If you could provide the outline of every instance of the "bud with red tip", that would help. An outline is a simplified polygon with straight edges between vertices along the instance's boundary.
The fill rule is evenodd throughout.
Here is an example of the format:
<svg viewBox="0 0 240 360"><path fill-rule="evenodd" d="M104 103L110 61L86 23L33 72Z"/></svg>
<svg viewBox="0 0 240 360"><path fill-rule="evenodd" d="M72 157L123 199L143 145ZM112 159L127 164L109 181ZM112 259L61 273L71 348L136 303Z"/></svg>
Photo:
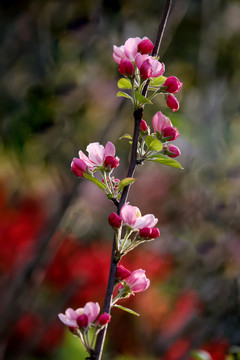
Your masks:
<svg viewBox="0 0 240 360"><path fill-rule="evenodd" d="M98 318L96 322L97 325L103 326L110 322L111 318L111 314L110 316L109 314L105 312L106 313L101 314Z"/></svg>
<svg viewBox="0 0 240 360"><path fill-rule="evenodd" d="M138 52L140 52L142 54L148 54L152 53L154 46L151 40L147 38L140 41L140 43L138 45Z"/></svg>
<svg viewBox="0 0 240 360"><path fill-rule="evenodd" d="M108 166L111 170L112 169L116 168L119 164L119 158L117 157L111 156L107 156L104 162L105 167L108 168Z"/></svg>
<svg viewBox="0 0 240 360"><path fill-rule="evenodd" d="M131 275L131 271L130 271L121 265L118 265L116 270L115 279L118 279L123 280L129 276Z"/></svg>
<svg viewBox="0 0 240 360"><path fill-rule="evenodd" d="M162 134L163 138L168 138L168 141L172 141L176 139L180 135L177 128L175 127L167 127L163 129Z"/></svg>
<svg viewBox="0 0 240 360"><path fill-rule="evenodd" d="M165 91L171 93L177 93L181 88L183 84L180 82L178 78L174 76L171 76L166 79L166 81L162 84L165 88L166 87Z"/></svg>
<svg viewBox="0 0 240 360"><path fill-rule="evenodd" d="M132 76L134 73L134 66L132 62L128 59L122 59L119 65L119 72L127 76Z"/></svg>
<svg viewBox="0 0 240 360"><path fill-rule="evenodd" d="M71 164L71 169L75 175L77 175L79 177L83 177L83 173L87 171L86 170L87 167L85 163L82 159L77 158L73 158L73 160Z"/></svg>
<svg viewBox="0 0 240 360"><path fill-rule="evenodd" d="M119 215L114 212L112 212L109 216L108 221L110 226L112 226L112 227L117 229L120 228L122 221Z"/></svg>
<svg viewBox="0 0 240 360"><path fill-rule="evenodd" d="M155 239L156 238L160 236L160 230L157 228L152 228L152 230L151 237Z"/></svg>
<svg viewBox="0 0 240 360"><path fill-rule="evenodd" d="M173 112L177 111L179 108L179 103L177 99L176 99L174 95L170 94L167 97L167 105L171 110L172 108Z"/></svg>
<svg viewBox="0 0 240 360"><path fill-rule="evenodd" d="M78 316L76 320L77 324L80 328L86 328L88 325L88 316L86 314L82 314Z"/></svg>
<svg viewBox="0 0 240 360"><path fill-rule="evenodd" d="M141 129L144 133L148 131L148 126L145 120L142 119L140 125L140 131Z"/></svg>
<svg viewBox="0 0 240 360"><path fill-rule="evenodd" d="M148 239L154 239L160 236L160 232L158 228L150 228L146 227L144 228L139 231L139 235L141 238Z"/></svg>

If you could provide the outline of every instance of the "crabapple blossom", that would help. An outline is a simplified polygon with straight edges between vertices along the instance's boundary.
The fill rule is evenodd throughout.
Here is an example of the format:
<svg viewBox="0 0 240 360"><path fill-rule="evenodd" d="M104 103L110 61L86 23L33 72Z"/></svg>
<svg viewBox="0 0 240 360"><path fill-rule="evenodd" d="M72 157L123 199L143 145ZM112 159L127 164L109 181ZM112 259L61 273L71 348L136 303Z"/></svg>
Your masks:
<svg viewBox="0 0 240 360"><path fill-rule="evenodd" d="M97 325L103 326L110 322L111 318L111 315L105 312L106 313L101 314L98 318L96 322L96 326Z"/></svg>
<svg viewBox="0 0 240 360"><path fill-rule="evenodd" d="M164 149L164 153L170 157L174 158L179 156L180 155L181 155L180 149L176 146L171 144L167 146Z"/></svg>
<svg viewBox="0 0 240 360"><path fill-rule="evenodd" d="M66 314L59 313L61 314L58 314L59 319L66 325L70 327L76 328L79 327L78 322L83 325L85 325L87 321L88 325L89 324L93 323L96 319L100 311L99 303L89 302L85 304L84 308L79 308L76 310L71 309L73 308L68 308L65 313ZM84 315L86 316L81 316Z"/></svg>
<svg viewBox="0 0 240 360"><path fill-rule="evenodd" d="M132 206L128 204L130 203L126 203L121 209L120 213L120 217L124 223L124 224L128 225L133 229L141 229L145 227L147 227L151 228L155 226L158 221L158 219L154 217L154 215L153 214L149 214L142 216L140 211L138 207Z"/></svg>
<svg viewBox="0 0 240 360"><path fill-rule="evenodd" d="M179 108L179 103L177 99L176 99L174 95L170 94L167 97L167 105L171 110L172 108L173 112L177 111Z"/></svg>
<svg viewBox="0 0 240 360"><path fill-rule="evenodd" d="M83 177L83 174L86 170L87 166L83 160L77 158L73 158L73 160L71 164L71 169L75 175L77 175L79 177Z"/></svg>
<svg viewBox="0 0 240 360"><path fill-rule="evenodd" d="M106 168L114 169L115 168L119 165L119 158L111 156L107 156L105 159L104 164Z"/></svg>
<svg viewBox="0 0 240 360"><path fill-rule="evenodd" d="M88 153L88 157L81 151L79 151L79 158L85 163L89 170L93 170L103 165L105 161L108 156L115 157L115 146L109 141L107 143L105 147L97 142L91 143L88 145L86 149ZM119 157L116 157L117 161L119 161Z"/></svg>
<svg viewBox="0 0 240 360"><path fill-rule="evenodd" d="M173 127L173 126L169 118L164 115L161 111L159 111L153 116L152 121L153 127L155 132L158 132L162 137L163 138L167 138L167 140L174 140L180 135L176 127Z"/></svg>
<svg viewBox="0 0 240 360"><path fill-rule="evenodd" d="M110 226L111 226L117 229L120 228L122 221L122 220L119 215L114 212L112 212L109 216L108 221Z"/></svg>
<svg viewBox="0 0 240 360"><path fill-rule="evenodd" d="M141 53L137 53L135 60L135 63L140 72L140 74L143 79L147 79L151 77L158 77L164 73L165 69L165 65L154 58L150 56L145 54L143 56Z"/></svg>
<svg viewBox="0 0 240 360"><path fill-rule="evenodd" d="M140 129L144 132L146 132L148 130L148 126L145 120L142 119L140 125Z"/></svg>
<svg viewBox="0 0 240 360"><path fill-rule="evenodd" d="M123 280L131 275L131 271L130 271L123 266L122 265L118 265L116 270L115 279L118 279Z"/></svg>
<svg viewBox="0 0 240 360"><path fill-rule="evenodd" d="M130 276L124 279L125 283L129 286L130 290L135 293L140 292L145 290L149 287L150 283L150 280L146 277L145 272L144 270L140 269L133 271Z"/></svg>
<svg viewBox="0 0 240 360"><path fill-rule="evenodd" d="M134 66L132 62L128 59L121 59L121 61L119 65L119 72L127 76L130 75L131 77L134 73Z"/></svg>
<svg viewBox="0 0 240 360"><path fill-rule="evenodd" d="M154 46L152 42L147 38L143 38L143 40L139 43L137 48L139 53L144 54L148 54L152 53Z"/></svg>
<svg viewBox="0 0 240 360"><path fill-rule="evenodd" d="M136 56L138 52L141 52L145 54L148 53L152 52L152 50L153 46L151 41L146 37L140 38L141 37L137 37L133 38L130 38L126 40L125 44L119 47L118 47L114 45L113 48L113 58L116 63L120 64L121 60L124 59L128 59L132 61L134 61Z"/></svg>
<svg viewBox="0 0 240 360"><path fill-rule="evenodd" d="M183 84L180 82L178 78L174 76L171 76L166 79L166 80L162 85L162 86L166 87L165 91L171 93L177 93L181 88Z"/></svg>
<svg viewBox="0 0 240 360"><path fill-rule="evenodd" d="M146 227L142 229L140 229L139 234L140 237L143 238L148 239L152 239L156 238L160 236L160 232L158 228L152 228Z"/></svg>

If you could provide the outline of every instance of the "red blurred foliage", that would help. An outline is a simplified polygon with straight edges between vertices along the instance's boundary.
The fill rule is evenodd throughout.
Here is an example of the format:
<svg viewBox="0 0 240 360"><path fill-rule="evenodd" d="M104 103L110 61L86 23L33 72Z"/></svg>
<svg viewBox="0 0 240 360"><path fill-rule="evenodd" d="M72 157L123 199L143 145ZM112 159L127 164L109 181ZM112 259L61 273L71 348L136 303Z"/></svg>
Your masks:
<svg viewBox="0 0 240 360"><path fill-rule="evenodd" d="M162 360L180 360L184 358L189 350L191 343L189 340L184 338L180 338L172 345L161 359Z"/></svg>
<svg viewBox="0 0 240 360"><path fill-rule="evenodd" d="M230 346L229 342L225 339L215 339L215 340L208 343L202 346L201 349L205 350L206 351L211 355L212 359L213 360L225 360L226 355L228 350Z"/></svg>

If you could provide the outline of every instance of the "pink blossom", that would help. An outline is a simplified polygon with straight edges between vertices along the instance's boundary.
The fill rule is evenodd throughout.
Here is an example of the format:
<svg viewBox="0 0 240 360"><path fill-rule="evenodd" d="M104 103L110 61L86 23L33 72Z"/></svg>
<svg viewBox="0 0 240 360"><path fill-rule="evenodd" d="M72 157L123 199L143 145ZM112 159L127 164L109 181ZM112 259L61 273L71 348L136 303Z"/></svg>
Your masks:
<svg viewBox="0 0 240 360"><path fill-rule="evenodd" d="M59 319L66 325L74 328L78 327L78 321L83 324L86 324L86 318L87 316L88 324L93 323L96 319L100 311L100 308L98 303L89 302L85 304L84 308L79 308L76 310L71 309L73 308L68 308L65 313L66 314L59 313L61 314L58 314ZM78 318L82 315L86 315L84 317Z"/></svg>
<svg viewBox="0 0 240 360"><path fill-rule="evenodd" d="M83 173L86 171L86 167L87 167L84 161L80 159L76 158L73 158L73 160L71 164L71 169L75 175L80 176L78 177L83 177Z"/></svg>
<svg viewBox="0 0 240 360"><path fill-rule="evenodd" d="M116 63L120 64L121 60L121 59L125 59L126 57L124 50L124 45L123 45L119 47L118 47L114 45L113 48L113 58Z"/></svg>
<svg viewBox="0 0 240 360"><path fill-rule="evenodd" d="M125 224L130 226L133 229L141 229L145 227L147 227L151 228L155 226L158 221L158 219L154 217L154 215L153 214L149 214L142 216L140 211L138 207L132 206L128 204L130 203L126 203L122 208L120 212L120 217Z"/></svg>
<svg viewBox="0 0 240 360"><path fill-rule="evenodd" d="M183 84L180 82L178 78L174 76L171 76L166 79L166 80L162 85L166 87L165 91L171 93L177 93L181 88Z"/></svg>
<svg viewBox="0 0 240 360"><path fill-rule="evenodd" d="M119 159L118 157L108 156L105 159L104 164L106 168L114 169L115 168L119 165Z"/></svg>
<svg viewBox="0 0 240 360"><path fill-rule="evenodd" d="M96 324L101 325L99 326L103 326L110 322L111 318L111 315L105 312L106 313L101 314L98 318L96 322Z"/></svg>
<svg viewBox="0 0 240 360"><path fill-rule="evenodd" d="M107 142L106 146L101 145L97 142L93 143L90 143L87 147L86 149L88 153L88 157L81 151L79 151L79 157L86 165L89 169L90 170L94 170L95 168L103 165L106 158L106 157L110 156L114 157L115 155L115 147L111 142Z"/></svg>
<svg viewBox="0 0 240 360"><path fill-rule="evenodd" d="M148 130L148 126L145 120L142 119L140 125L140 129L144 132L146 132Z"/></svg>
<svg viewBox="0 0 240 360"><path fill-rule="evenodd" d="M120 228L122 221L119 215L114 212L112 212L109 216L108 221L110 226L111 226L117 229Z"/></svg>
<svg viewBox="0 0 240 360"><path fill-rule="evenodd" d="M160 232L158 228L150 228L146 227L144 228L139 231L139 235L141 238L150 239L154 239L160 236Z"/></svg>
<svg viewBox="0 0 240 360"><path fill-rule="evenodd" d="M113 48L113 58L116 63L120 64L121 60L124 59L128 59L132 61L134 61L136 55L138 51L138 47L139 41L140 43L142 39L138 37L134 38L129 38L125 43L125 44L119 47L118 47L114 45Z"/></svg>
<svg viewBox="0 0 240 360"><path fill-rule="evenodd" d="M121 265L118 265L116 271L115 278L118 279L122 280L130 276L131 275L131 271L130 271Z"/></svg>
<svg viewBox="0 0 240 360"><path fill-rule="evenodd" d="M170 157L174 158L179 156L180 155L181 155L180 149L178 147L171 144L169 145L165 148L165 154L169 156Z"/></svg>
<svg viewBox="0 0 240 360"><path fill-rule="evenodd" d="M140 52L142 54L148 54L152 53L154 46L152 42L147 38L143 38L143 39L138 45L138 52Z"/></svg>
<svg viewBox="0 0 240 360"><path fill-rule="evenodd" d="M157 77L163 74L165 70L165 68L164 64L159 62L159 61L152 57L148 55L142 55L141 53L137 53L135 60L135 63L140 72L140 74L143 79L147 79L151 77Z"/></svg>
<svg viewBox="0 0 240 360"><path fill-rule="evenodd" d="M170 94L167 97L167 104L169 108L173 110L173 112L177 111L179 108L179 103L177 99L176 99L174 95Z"/></svg>
<svg viewBox="0 0 240 360"><path fill-rule="evenodd" d="M132 62L128 59L121 59L119 66L119 72L127 76L129 75L132 76L134 72L134 66Z"/></svg>
<svg viewBox="0 0 240 360"><path fill-rule="evenodd" d="M131 291L135 293L140 292L145 290L149 287L150 283L150 280L146 278L145 271L141 269L139 269L134 271L133 271L130 276L124 279L124 280L129 287L130 287Z"/></svg>
<svg viewBox="0 0 240 360"><path fill-rule="evenodd" d="M173 127L173 126L169 118L167 117L159 111L153 116L152 120L154 131L159 133L161 134L163 138L169 138L166 140L174 140L180 135L176 127Z"/></svg>

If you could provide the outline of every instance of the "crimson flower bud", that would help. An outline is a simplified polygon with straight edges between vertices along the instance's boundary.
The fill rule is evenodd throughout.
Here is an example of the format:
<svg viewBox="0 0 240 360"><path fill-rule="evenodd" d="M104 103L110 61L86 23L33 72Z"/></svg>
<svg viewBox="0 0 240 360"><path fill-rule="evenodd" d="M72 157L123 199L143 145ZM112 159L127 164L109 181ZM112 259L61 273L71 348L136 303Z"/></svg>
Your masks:
<svg viewBox="0 0 240 360"><path fill-rule="evenodd" d="M121 219L119 215L114 212L112 212L109 216L108 221L110 226L111 226L117 229L120 228L122 220Z"/></svg>
<svg viewBox="0 0 240 360"><path fill-rule="evenodd" d="M176 127L167 127L165 128L164 128L162 132L162 136L168 138L168 141L175 140L179 135L180 137L180 135Z"/></svg>
<svg viewBox="0 0 240 360"><path fill-rule="evenodd" d="M131 275L131 271L130 271L121 265L118 265L116 271L115 278L117 279L124 280L126 278Z"/></svg>
<svg viewBox="0 0 240 360"><path fill-rule="evenodd" d="M148 130L148 126L145 120L142 119L140 125L140 129L144 132L146 132Z"/></svg>
<svg viewBox="0 0 240 360"><path fill-rule="evenodd" d="M150 230L152 230L151 234L151 238L155 238L154 239L160 236L160 230L157 228L153 228Z"/></svg>
<svg viewBox="0 0 240 360"><path fill-rule="evenodd" d="M129 75L132 76L134 72L134 66L133 64L130 60L126 59L121 59L121 61L119 65L119 72L127 76Z"/></svg>
<svg viewBox="0 0 240 360"><path fill-rule="evenodd" d="M145 238L151 238L151 235L152 229L148 227L144 227L146 228L140 229L139 234L140 237Z"/></svg>
<svg viewBox="0 0 240 360"><path fill-rule="evenodd" d="M167 97L167 105L171 110L172 108L173 112L177 111L179 108L179 104L178 100L173 96L175 95L169 94Z"/></svg>
<svg viewBox="0 0 240 360"><path fill-rule="evenodd" d="M119 162L118 158L111 156L107 156L104 162L104 164L106 168L109 167L112 169L116 168L119 164Z"/></svg>
<svg viewBox="0 0 240 360"><path fill-rule="evenodd" d="M103 326L110 322L111 318L111 314L110 316L109 314L105 312L106 313L101 314L97 320L97 322L95 322L101 326Z"/></svg>
<svg viewBox="0 0 240 360"><path fill-rule="evenodd" d="M71 169L75 175L80 176L78 177L83 177L83 173L85 172L87 167L84 161L80 159L76 158L73 158L73 160L71 164Z"/></svg>
<svg viewBox="0 0 240 360"><path fill-rule="evenodd" d="M166 79L166 81L162 84L166 87L165 91L171 93L177 93L181 88L183 84L180 82L178 78L174 76L171 76Z"/></svg>
<svg viewBox="0 0 240 360"><path fill-rule="evenodd" d="M147 39L142 40L138 45L138 52L139 52L143 54L148 54L152 53L154 46L151 40L147 38Z"/></svg>
<svg viewBox="0 0 240 360"><path fill-rule="evenodd" d="M170 157L174 158L175 157L179 157L177 156L181 155L181 153L178 147L175 146L171 144L172 145L168 146L167 151L167 155Z"/></svg>
<svg viewBox="0 0 240 360"><path fill-rule="evenodd" d="M147 79L151 77L153 73L152 66L149 60L148 59L144 61L143 62L139 70L140 70L140 74L143 79Z"/></svg>
<svg viewBox="0 0 240 360"><path fill-rule="evenodd" d="M86 328L88 324L88 316L86 314L82 314L78 316L76 320L77 323L80 328Z"/></svg>

